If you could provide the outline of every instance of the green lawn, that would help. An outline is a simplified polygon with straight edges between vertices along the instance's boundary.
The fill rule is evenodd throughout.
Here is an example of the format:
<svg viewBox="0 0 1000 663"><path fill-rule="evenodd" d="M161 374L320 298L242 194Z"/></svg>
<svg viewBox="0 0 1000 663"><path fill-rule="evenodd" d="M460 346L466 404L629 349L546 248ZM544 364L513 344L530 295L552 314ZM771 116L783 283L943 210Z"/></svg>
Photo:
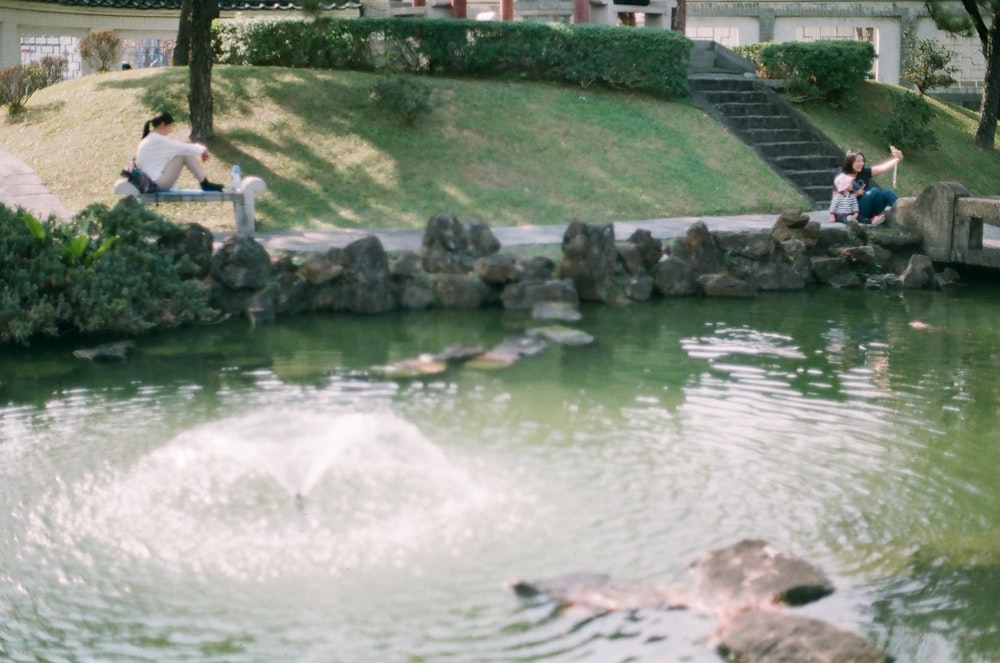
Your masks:
<svg viewBox="0 0 1000 663"><path fill-rule="evenodd" d="M258 226L262 231L296 228L421 228L435 212L448 212L496 225L563 224L577 218L589 222L666 217L778 211L807 205L795 191L755 158L750 150L687 100L667 102L637 95L543 84L427 78L436 108L410 128L372 102L369 93L377 75L345 72L215 66L213 73L216 136L208 144L217 158L209 163L209 178L226 183L230 164L239 163L245 175L260 175L269 186L258 202ZM154 69L92 75L43 89L32 97L22 121L0 123L0 144L30 164L67 207L77 210L93 202L114 203L111 185L140 140L142 123L158 110L170 110L180 122L186 117L187 69ZM914 195L933 180L959 180L975 194L999 194L1000 155L972 149L975 115L938 104L940 151L908 155L899 173L898 187L903 195ZM884 85L865 84L858 103L846 112L807 107L805 111L842 146L861 146L874 161L887 154L870 127L873 109L887 107ZM162 205L160 211L177 220L198 221L214 229L232 228L231 207L212 205ZM194 185L182 175L181 186Z"/></svg>

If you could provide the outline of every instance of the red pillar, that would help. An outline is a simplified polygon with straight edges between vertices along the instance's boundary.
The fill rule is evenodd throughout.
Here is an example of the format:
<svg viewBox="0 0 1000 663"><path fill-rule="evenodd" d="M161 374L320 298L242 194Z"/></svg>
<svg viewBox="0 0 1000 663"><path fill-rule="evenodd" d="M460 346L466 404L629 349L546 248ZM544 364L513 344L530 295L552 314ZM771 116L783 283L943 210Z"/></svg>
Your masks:
<svg viewBox="0 0 1000 663"><path fill-rule="evenodd" d="M467 18L467 0L452 0L452 18L464 19Z"/></svg>
<svg viewBox="0 0 1000 663"><path fill-rule="evenodd" d="M586 24L590 23L590 5L589 0L574 0L573 11L573 17L572 22L575 24Z"/></svg>
<svg viewBox="0 0 1000 663"><path fill-rule="evenodd" d="M514 18L514 0L501 0L500 7L501 11L500 19L504 21L512 21Z"/></svg>

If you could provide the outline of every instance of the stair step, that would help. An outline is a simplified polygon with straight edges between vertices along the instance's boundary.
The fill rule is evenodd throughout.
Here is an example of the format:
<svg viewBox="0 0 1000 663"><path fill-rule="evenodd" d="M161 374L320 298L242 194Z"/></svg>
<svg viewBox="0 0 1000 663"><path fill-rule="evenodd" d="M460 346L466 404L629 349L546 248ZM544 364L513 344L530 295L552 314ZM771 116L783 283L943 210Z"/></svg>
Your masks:
<svg viewBox="0 0 1000 663"><path fill-rule="evenodd" d="M832 157L828 155L810 154L803 154L785 153L787 154L772 157L773 162L785 170L790 171L798 171L809 170L824 171L830 173L830 179L832 184L832 179L838 169L839 161L836 157Z"/></svg>
<svg viewBox="0 0 1000 663"><path fill-rule="evenodd" d="M743 115L741 116L732 116L728 117L731 125L738 129L751 131L755 130L768 129L774 130L781 129L797 130L797 126L795 122L792 118L782 115Z"/></svg>
<svg viewBox="0 0 1000 663"><path fill-rule="evenodd" d="M730 101L732 102L715 103L714 105L721 114L728 117L747 116L772 116L785 117L774 104L768 101L760 102Z"/></svg>
<svg viewBox="0 0 1000 663"><path fill-rule="evenodd" d="M755 88L746 90L713 90L701 91L706 100L715 105L738 102L759 103L770 103L771 99L766 92Z"/></svg>
<svg viewBox="0 0 1000 663"><path fill-rule="evenodd" d="M689 78L689 87L704 92L715 90L733 91L736 90L753 90L758 89L759 84L754 78L726 77L710 77L700 78L695 75Z"/></svg>
<svg viewBox="0 0 1000 663"><path fill-rule="evenodd" d="M752 144L787 142L793 142L802 141L805 134L799 128L792 128L784 127L782 128L750 128L741 130L741 134Z"/></svg>
<svg viewBox="0 0 1000 663"><path fill-rule="evenodd" d="M825 186L827 191L827 195L832 194L833 182L835 171L823 169L817 170L785 170L786 175L792 180L798 183L802 186Z"/></svg>
<svg viewBox="0 0 1000 663"><path fill-rule="evenodd" d="M797 155L813 155L822 156L836 160L835 167L840 165L840 156L824 153L824 145L815 141L809 140L794 140L790 141L762 142L755 143L758 151L768 157L777 157L794 154Z"/></svg>

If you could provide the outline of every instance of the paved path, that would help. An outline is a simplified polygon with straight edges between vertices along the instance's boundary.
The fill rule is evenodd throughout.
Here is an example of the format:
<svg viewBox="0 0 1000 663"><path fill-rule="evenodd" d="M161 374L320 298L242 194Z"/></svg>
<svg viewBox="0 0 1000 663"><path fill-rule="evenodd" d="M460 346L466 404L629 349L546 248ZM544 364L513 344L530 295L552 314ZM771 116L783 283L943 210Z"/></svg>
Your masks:
<svg viewBox="0 0 1000 663"><path fill-rule="evenodd" d="M334 230L290 231L277 233L259 232L254 237L270 250L322 251L332 247L342 247L367 235L377 235L386 250L420 249L423 234L421 230ZM52 213L67 219L72 215L45 186L29 166L14 155L0 149L0 202L10 207L22 206L41 218L46 218ZM778 216L775 212L763 214L667 218L614 222L615 238L626 239L637 229L649 230L655 238L669 238L683 235L694 222L701 220L713 231L731 231L770 228ZM568 223L544 226L490 227L503 247L560 244ZM828 216L825 211L810 212L811 218L824 222ZM216 240L223 241L228 233L216 233Z"/></svg>

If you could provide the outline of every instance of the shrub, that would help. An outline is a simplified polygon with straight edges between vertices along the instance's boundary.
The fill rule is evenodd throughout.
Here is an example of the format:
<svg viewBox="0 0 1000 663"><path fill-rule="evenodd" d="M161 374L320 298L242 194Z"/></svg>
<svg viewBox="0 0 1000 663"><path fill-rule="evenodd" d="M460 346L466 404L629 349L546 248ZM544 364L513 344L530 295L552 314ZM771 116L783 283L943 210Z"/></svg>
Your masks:
<svg viewBox="0 0 1000 663"><path fill-rule="evenodd" d="M890 90L889 95L893 107L885 125L875 130L888 143L896 146L903 150L924 148L935 149L938 145L937 135L927 126L933 118L934 112L929 102L921 96L905 91Z"/></svg>
<svg viewBox="0 0 1000 663"><path fill-rule="evenodd" d="M46 72L39 64L20 65L20 64L0 70L0 106L7 105L10 119L15 119L24 112L27 101L33 93L46 86Z"/></svg>
<svg viewBox="0 0 1000 663"><path fill-rule="evenodd" d="M46 55L41 60L39 64L45 72L46 86L54 85L64 79L68 65L67 57L63 56Z"/></svg>
<svg viewBox="0 0 1000 663"><path fill-rule="evenodd" d="M769 44L760 51L761 64L769 77L786 80L789 93L795 101L822 100L836 107L846 106L852 99L851 91L869 76L876 55L872 44L862 41L833 41L822 40L810 42L790 42L779 44Z"/></svg>
<svg viewBox="0 0 1000 663"><path fill-rule="evenodd" d="M400 76L391 76L378 81L371 89L371 98L378 106L398 115L406 126L413 126L420 116L431 112L433 108L430 98L431 94L431 87L424 82Z"/></svg>
<svg viewBox="0 0 1000 663"><path fill-rule="evenodd" d="M111 30L99 30L90 33L80 40L79 49L81 56L93 69L99 72L108 72L120 61L121 39L117 33Z"/></svg>
<svg viewBox="0 0 1000 663"><path fill-rule="evenodd" d="M70 333L105 332L119 334L135 334L152 329L211 319L216 313L207 305L207 287L199 281L180 277L188 261L174 240L184 229L141 207L92 205L81 212L73 223L64 223L53 216L42 222L23 209L12 210L0 204L0 272L6 276L0 284L0 342L28 342L34 336L56 336Z"/></svg>
<svg viewBox="0 0 1000 663"><path fill-rule="evenodd" d="M914 33L908 30L904 32L903 69L902 78L916 87L922 97L928 89L949 86L957 82L950 74L956 72L958 68L950 65L955 53L942 46L932 39L918 39Z"/></svg>
<svg viewBox="0 0 1000 663"><path fill-rule="evenodd" d="M547 24L535 22L495 22L464 20L432 21L405 21L389 18L336 19L319 23L308 21L217 21L214 25L213 48L220 63L256 66L281 66L371 71L379 68L394 72L552 81L630 89L666 97L687 95L688 59L693 42L673 30L622 30L614 26Z"/></svg>

